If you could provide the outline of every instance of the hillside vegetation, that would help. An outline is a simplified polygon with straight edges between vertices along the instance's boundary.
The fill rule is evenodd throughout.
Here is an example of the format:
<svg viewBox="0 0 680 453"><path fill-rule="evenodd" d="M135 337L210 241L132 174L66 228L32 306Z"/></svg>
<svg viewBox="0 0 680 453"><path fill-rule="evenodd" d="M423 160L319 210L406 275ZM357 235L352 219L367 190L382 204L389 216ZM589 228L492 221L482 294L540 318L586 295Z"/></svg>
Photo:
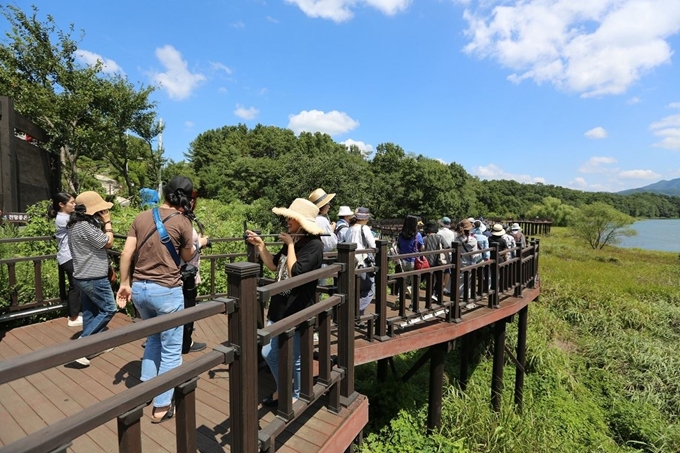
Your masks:
<svg viewBox="0 0 680 453"><path fill-rule="evenodd" d="M458 368L457 349L448 356L446 368L449 382L443 407L442 430L430 436L425 435L428 383L427 366L405 384L392 377L388 383L374 383L375 366L367 365L359 369L357 390L370 396L372 414L362 452L631 452L680 452L680 427L676 418L680 410L680 360L676 351L680 336L680 270L678 254L613 248L595 250L567 236L566 230L554 227L552 235L541 240L540 272L542 292L540 299L530 304L527 347L527 366L523 414L515 413L513 404L514 366L506 359L502 408L499 414L490 409L490 395L492 342L486 337L480 337L476 347L477 361L466 391L462 392L457 384ZM396 361L397 370L403 375L420 355L400 356ZM516 342L516 324L508 324L508 344L512 350Z"/></svg>

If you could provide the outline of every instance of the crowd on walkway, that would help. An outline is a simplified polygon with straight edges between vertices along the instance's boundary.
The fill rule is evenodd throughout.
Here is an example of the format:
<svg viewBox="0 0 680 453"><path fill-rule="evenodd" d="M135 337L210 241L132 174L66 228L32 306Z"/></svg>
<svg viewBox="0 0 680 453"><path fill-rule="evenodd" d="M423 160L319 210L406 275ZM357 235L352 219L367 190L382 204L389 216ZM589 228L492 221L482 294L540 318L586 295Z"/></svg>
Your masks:
<svg viewBox="0 0 680 453"><path fill-rule="evenodd" d="M198 271L201 250L211 245L202 225L195 217L197 194L189 177L177 176L164 186L162 203L138 214L130 227L120 261L120 279L118 291L114 296L111 283L113 277L107 251L113 244L114 224L110 212L112 204L93 191L84 192L75 197L66 193L56 194L48 214L55 220L58 249L57 260L68 279L68 327L82 327L80 339L104 331L118 308L125 309L131 300L142 319L150 319L195 305L200 275ZM339 243L355 243L356 269L373 267L376 235L368 223L372 217L369 207L340 205L336 222L330 219L329 212L336 195L318 187L305 198L297 198L287 207L274 207L271 212L286 219L287 230L277 238L284 244L278 251L272 251L262 237L250 230L246 231L246 240L255 247L264 266L275 273L277 282L323 267L323 253L334 251ZM415 254L393 261L397 272L452 263L452 255L447 252L418 256L422 252L450 249L456 242L464 252L464 266L490 259L489 245L497 243L503 256L512 257L515 247L527 245L519 225L488 224L484 219L466 218L454 223L446 216L424 223L417 216L407 215L390 251L391 255ZM182 365L182 354L203 350L207 345L192 340L193 325L189 324L151 335L144 344L141 378L143 382ZM270 297L266 325L271 325L312 305L316 299L316 280ZM173 389L154 397L152 416L153 422L160 423L174 416ZM359 317L364 315L375 294L375 275L371 272L360 272ZM293 400L299 399L301 365L300 332L294 336L293 361ZM274 338L261 350L278 388L278 338ZM444 294L451 294L451 272L448 268L440 277ZM272 406L278 405L276 392L263 399L262 404ZM87 367L94 355L76 360L78 366ZM414 290L407 276L406 290L409 297ZM443 296L434 292L434 300Z"/></svg>

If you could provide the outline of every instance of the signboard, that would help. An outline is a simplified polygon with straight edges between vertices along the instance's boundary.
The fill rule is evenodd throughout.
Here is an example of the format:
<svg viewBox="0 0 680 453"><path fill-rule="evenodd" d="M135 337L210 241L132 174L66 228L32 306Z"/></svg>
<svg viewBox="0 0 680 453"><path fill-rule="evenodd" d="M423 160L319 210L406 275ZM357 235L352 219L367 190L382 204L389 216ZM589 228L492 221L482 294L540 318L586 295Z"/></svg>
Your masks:
<svg viewBox="0 0 680 453"><path fill-rule="evenodd" d="M28 214L24 213L14 212L6 212L2 213L0 210L1 218L0 216L1 222L16 223L27 223L29 218Z"/></svg>

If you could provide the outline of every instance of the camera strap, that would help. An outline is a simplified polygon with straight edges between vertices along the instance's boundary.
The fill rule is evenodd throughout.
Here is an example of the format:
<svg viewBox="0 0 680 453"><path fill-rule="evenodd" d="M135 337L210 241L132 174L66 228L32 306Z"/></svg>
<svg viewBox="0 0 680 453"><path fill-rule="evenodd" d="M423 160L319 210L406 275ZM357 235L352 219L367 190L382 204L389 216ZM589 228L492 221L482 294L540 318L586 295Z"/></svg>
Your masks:
<svg viewBox="0 0 680 453"><path fill-rule="evenodd" d="M160 216L159 210L157 207L152 210L156 228L160 236L161 242L168 250L174 261L179 268L180 262L180 258L177 251L172 243L165 227L163 223L172 216L180 213L174 213L162 220Z"/></svg>

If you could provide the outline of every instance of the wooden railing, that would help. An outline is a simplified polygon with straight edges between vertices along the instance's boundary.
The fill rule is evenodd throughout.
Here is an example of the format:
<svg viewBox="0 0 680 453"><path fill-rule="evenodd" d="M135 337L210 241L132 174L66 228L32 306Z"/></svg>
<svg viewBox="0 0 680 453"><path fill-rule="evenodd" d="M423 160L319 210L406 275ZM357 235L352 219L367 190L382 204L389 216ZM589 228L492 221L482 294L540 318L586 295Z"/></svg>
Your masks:
<svg viewBox="0 0 680 453"><path fill-rule="evenodd" d="M438 253L442 251L387 256L389 241L378 240L375 250L376 264L373 268L354 269L356 244L339 244L335 262L317 270L279 282L267 283L261 276L261 266L253 262L238 262L226 264L228 297L205 302L173 314L142 321L75 341L57 345L0 362L0 385L159 332L212 316L228 315L228 326L223 345L169 372L129 389L0 449L0 453L65 451L73 439L113 419L117 418L120 452L141 452L141 411L157 395L171 388L176 388L176 436L177 452L196 452L196 432L195 391L199 374L221 364L229 364L231 451L247 453L274 449L276 437L321 397L330 411L336 412L350 405L358 396L354 386L354 350L355 320L367 320L366 336L370 340L389 341L401 326L438 321L461 322L461 303L476 301L489 308L497 308L504 297L521 297L523 289L535 285L538 268L539 240L533 240L512 259L501 259L499 250L493 247L490 260L464 267L461 260L469 253L456 246L449 250L455 258L451 264L401 273L388 273L390 260ZM266 327L261 325L262 308L272 295L314 280L334 278L338 285L331 289L318 287L317 292L333 293L329 297L298 313ZM258 348L276 336L279 344L279 403L277 417L266 426L258 426ZM357 272L376 272L375 313L358 317L358 295ZM300 400L292 401L293 336L297 330L301 333L302 376ZM440 277L439 288L433 288L434 276L451 268L452 294L435 302L431 298L434 289L443 296ZM390 286L401 288L398 315L387 317L387 291ZM337 333L337 357L331 357L331 314L334 314ZM413 280L413 296L406 300L404 279L410 276ZM254 248L249 245L245 255L252 261L258 260ZM418 292L421 280L425 282L425 302L421 301ZM315 384L313 377L314 359L319 362L319 376ZM320 336L315 356L313 330L315 325ZM463 281L462 295L459 285Z"/></svg>
<svg viewBox="0 0 680 453"><path fill-rule="evenodd" d="M1 449L1 453L30 451L35 452L65 451L73 439L117 417L120 451L141 452L141 435L140 422L143 407L149 404L153 397L171 388L176 388L177 426L177 451L196 451L195 428L196 424L195 401L196 380L200 374L221 364L229 364L230 411L232 451L253 452L273 448L276 437L311 405L328 394L328 410L338 412L357 398L353 382L354 358L354 303L348 295L353 293L354 267L346 264L354 262L355 244L340 244L337 263L300 276L258 287L260 265L246 262L227 264L228 292L232 298L206 302L170 315L142 321L80 340L54 346L0 362L0 384L12 381L159 332L212 316L226 314L229 318L225 344L191 362L118 394ZM339 282L336 294L296 314L262 329L257 329L260 304L273 294L322 278L337 278ZM279 343L280 383L278 417L266 426L258 428L257 399L258 344L263 345L278 335ZM292 396L293 343L292 336L299 329L302 337L302 381L300 399L293 405ZM336 310L339 337L336 361L331 358L331 313ZM315 384L313 378L313 328L317 324L320 336L318 345L319 377Z"/></svg>

